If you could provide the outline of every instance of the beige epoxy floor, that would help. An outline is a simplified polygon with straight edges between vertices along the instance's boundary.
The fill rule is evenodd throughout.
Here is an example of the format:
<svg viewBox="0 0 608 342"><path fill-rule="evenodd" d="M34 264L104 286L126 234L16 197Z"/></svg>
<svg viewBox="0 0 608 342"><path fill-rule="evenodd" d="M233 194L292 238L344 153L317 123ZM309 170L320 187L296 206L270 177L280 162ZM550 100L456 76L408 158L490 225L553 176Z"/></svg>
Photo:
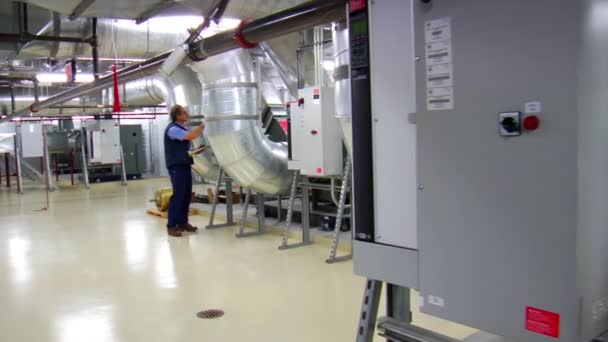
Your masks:
<svg viewBox="0 0 608 342"><path fill-rule="evenodd" d="M354 341L364 279L353 275L351 262L326 266L327 247L320 245L286 251L277 251L280 237L272 235L241 239L235 239L233 228L205 231L179 238L167 238L164 228L165 220L144 214L156 188L168 184L166 180L131 181L126 188L117 183L96 184L88 191L80 187L64 187L51 195L51 205L49 211L36 211L45 206L44 191L31 190L20 196L0 187L0 308L0 341L62 342L163 341L239 341ZM459 338L467 336L472 330L416 314L416 321ZM226 310L226 316L220 319L205 321L195 317L196 312L207 307ZM191 222L203 227L209 218L195 215Z"/></svg>

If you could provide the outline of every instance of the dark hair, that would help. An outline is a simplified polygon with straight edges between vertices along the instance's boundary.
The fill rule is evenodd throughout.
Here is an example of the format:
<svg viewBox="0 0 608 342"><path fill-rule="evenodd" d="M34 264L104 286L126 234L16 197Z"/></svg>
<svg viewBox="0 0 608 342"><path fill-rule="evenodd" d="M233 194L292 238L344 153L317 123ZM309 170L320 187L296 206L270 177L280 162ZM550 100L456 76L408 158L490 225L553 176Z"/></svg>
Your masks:
<svg viewBox="0 0 608 342"><path fill-rule="evenodd" d="M185 108L183 106L179 105L175 105L171 108L170 113L170 117L173 122L177 121L177 116L181 114L186 112Z"/></svg>

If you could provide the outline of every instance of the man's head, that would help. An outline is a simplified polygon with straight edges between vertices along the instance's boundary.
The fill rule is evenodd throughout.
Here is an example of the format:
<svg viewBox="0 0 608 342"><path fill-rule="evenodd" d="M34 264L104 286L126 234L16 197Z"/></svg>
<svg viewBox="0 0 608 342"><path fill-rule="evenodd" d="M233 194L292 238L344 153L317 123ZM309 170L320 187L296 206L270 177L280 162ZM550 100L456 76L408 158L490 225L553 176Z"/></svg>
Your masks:
<svg viewBox="0 0 608 342"><path fill-rule="evenodd" d="M176 122L182 124L188 121L188 113L185 108L180 105L175 105L171 108L170 115L171 121Z"/></svg>

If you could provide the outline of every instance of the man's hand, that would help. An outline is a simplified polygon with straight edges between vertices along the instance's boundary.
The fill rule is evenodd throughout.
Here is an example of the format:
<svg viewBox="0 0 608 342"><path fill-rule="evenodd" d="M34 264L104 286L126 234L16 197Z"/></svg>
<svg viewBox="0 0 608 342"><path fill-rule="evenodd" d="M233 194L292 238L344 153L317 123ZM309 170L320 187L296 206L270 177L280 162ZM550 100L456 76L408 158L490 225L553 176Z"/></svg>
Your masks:
<svg viewBox="0 0 608 342"><path fill-rule="evenodd" d="M202 122L201 122L199 126L196 128L187 133L185 137L184 136L184 140L190 141L195 139L199 137L202 134L205 127L205 125L204 121Z"/></svg>

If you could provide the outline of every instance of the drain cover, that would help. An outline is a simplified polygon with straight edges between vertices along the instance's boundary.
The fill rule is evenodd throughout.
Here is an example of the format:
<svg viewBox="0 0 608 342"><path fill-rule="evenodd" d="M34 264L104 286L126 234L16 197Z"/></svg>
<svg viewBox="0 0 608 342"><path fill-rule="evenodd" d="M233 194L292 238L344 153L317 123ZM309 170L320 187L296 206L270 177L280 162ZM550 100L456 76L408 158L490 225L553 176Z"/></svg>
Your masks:
<svg viewBox="0 0 608 342"><path fill-rule="evenodd" d="M196 315L198 318L205 319L215 319L224 316L224 311L216 309L209 309L211 310L206 310L198 312Z"/></svg>

